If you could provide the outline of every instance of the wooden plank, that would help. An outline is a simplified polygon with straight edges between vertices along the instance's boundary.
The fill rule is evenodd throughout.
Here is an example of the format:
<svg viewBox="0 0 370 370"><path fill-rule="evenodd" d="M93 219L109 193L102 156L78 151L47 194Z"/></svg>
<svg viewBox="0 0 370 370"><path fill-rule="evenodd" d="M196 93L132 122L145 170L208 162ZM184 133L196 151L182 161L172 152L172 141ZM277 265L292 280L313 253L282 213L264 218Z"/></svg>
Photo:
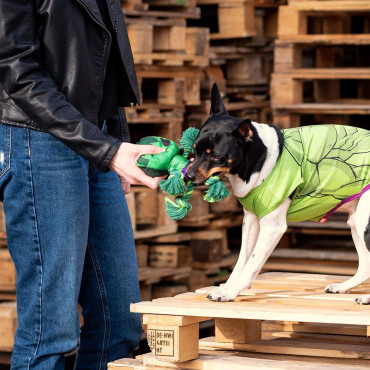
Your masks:
<svg viewBox="0 0 370 370"><path fill-rule="evenodd" d="M178 368L183 369L205 370L209 369L216 370L224 369L231 370L258 369L279 369L328 370L368 369L369 364L369 360L355 360L324 358L317 358L305 356L297 357L299 356L277 355L252 353L233 351L209 351L201 350L199 359L179 364L158 361L150 353L135 359L121 359L108 364L108 370L123 369L121 368L134 370ZM142 364L144 360L146 365Z"/></svg>
<svg viewBox="0 0 370 370"><path fill-rule="evenodd" d="M280 103L272 103L273 109L282 109L297 113L305 114L312 114L316 113L327 114L365 114L370 114L370 104L351 104L329 103L311 103L289 104L284 104Z"/></svg>
<svg viewBox="0 0 370 370"><path fill-rule="evenodd" d="M144 10L126 9L122 9L125 16L126 21L130 22L130 17L144 17L161 18L194 19L200 19L200 8L188 8L183 11L163 10Z"/></svg>
<svg viewBox="0 0 370 370"><path fill-rule="evenodd" d="M189 275L191 271L191 267L189 265L188 267L174 268L159 268L147 267L139 268L139 281L144 282L147 284L155 283L172 277L180 276L181 278Z"/></svg>
<svg viewBox="0 0 370 370"><path fill-rule="evenodd" d="M275 41L275 45L278 47L285 45L296 44L303 44L317 45L321 44L326 45L366 45L370 44L370 34L333 34L329 35L323 34L308 34L306 35L299 34L295 35L287 36L282 35Z"/></svg>
<svg viewBox="0 0 370 370"><path fill-rule="evenodd" d="M257 352L278 354L301 355L306 356L308 353L313 356L322 357L346 358L357 359L370 359L370 348L368 345L348 344L317 342L309 342L296 339L292 341L287 338L264 340L257 341L253 343L243 343L216 342L213 336L209 338L200 339L200 348L205 349L216 348L233 350Z"/></svg>
<svg viewBox="0 0 370 370"><path fill-rule="evenodd" d="M370 11L370 3L365 0L343 0L321 1L309 1L299 1L289 5L290 8L307 11L317 11L340 12L355 11L359 11L360 13Z"/></svg>
<svg viewBox="0 0 370 370"><path fill-rule="evenodd" d="M333 334L324 334L310 333L300 332L278 331L264 331L263 334L262 339L267 340L278 338L286 338L303 340L313 342L325 342L346 344L365 345L370 345L370 338L366 337L349 336Z"/></svg>
<svg viewBox="0 0 370 370"><path fill-rule="evenodd" d="M272 252L271 257L284 258L297 258L317 260L347 261L358 262L358 256L356 252L343 252L331 250L316 250L296 248L297 249L277 249Z"/></svg>
<svg viewBox="0 0 370 370"><path fill-rule="evenodd" d="M331 334L339 336L356 336L367 337L367 327L359 325L338 325L328 324L324 325L320 323L288 322L264 321L262 325L263 330L268 331L282 331L302 333Z"/></svg>
<svg viewBox="0 0 370 370"><path fill-rule="evenodd" d="M143 315L143 324L150 325L164 325L183 326L201 322L209 320L209 318L205 317L200 317L178 316L156 315L150 315L147 314Z"/></svg>
<svg viewBox="0 0 370 370"><path fill-rule="evenodd" d="M331 362L330 359L325 359L318 362L311 358L301 359L293 358L286 356L281 359L275 355L268 358L265 356L234 351L233 353L222 351L208 351L202 350L200 357L196 360L178 364L173 364L166 362L162 362L158 360L151 354L147 354L143 355L143 359L144 369L149 368L172 368L198 370L203 370L212 369L218 370L222 369L233 370L262 369L286 369L319 370L317 369L328 370L332 369L341 370L348 370L349 368L358 369L368 369L368 362L353 363L352 359L350 363L332 359L331 360L336 362Z"/></svg>

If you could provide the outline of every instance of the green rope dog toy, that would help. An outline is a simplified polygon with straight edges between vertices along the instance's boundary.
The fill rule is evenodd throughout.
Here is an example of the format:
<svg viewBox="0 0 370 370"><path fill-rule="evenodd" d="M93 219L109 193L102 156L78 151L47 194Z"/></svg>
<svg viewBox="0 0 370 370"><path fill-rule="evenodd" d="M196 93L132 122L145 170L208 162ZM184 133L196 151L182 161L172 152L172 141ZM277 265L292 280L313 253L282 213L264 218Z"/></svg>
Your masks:
<svg viewBox="0 0 370 370"><path fill-rule="evenodd" d="M161 181L159 185L162 190L175 197L174 201L166 197L166 211L169 217L174 220L182 219L192 208L189 201L194 189L194 185L186 176L187 169L190 162L188 158L190 154L194 153L193 144L200 131L194 128L188 128L183 134L180 140L180 147L173 141L165 138L153 136L146 137L140 140L137 144L148 145L154 145L165 149L165 152L153 155L143 155L138 159L137 164L146 174L152 177L158 177L168 175L167 179ZM227 197L230 193L218 176L211 176L205 181L205 185L208 186L204 199L209 202L217 202Z"/></svg>

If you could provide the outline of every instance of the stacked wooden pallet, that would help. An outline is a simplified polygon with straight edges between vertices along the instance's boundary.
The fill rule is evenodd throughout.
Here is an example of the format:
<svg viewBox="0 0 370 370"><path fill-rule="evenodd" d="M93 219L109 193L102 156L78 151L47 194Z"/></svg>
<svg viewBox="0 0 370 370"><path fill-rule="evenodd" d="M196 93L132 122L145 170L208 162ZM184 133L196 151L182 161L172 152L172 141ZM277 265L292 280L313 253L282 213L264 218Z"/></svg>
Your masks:
<svg viewBox="0 0 370 370"><path fill-rule="evenodd" d="M177 223L169 218L165 212L165 201L166 195L163 191L157 190L153 190L143 186L132 186L131 191L126 197L133 227L135 239L140 240L151 238L157 236L176 233L178 227Z"/></svg>
<svg viewBox="0 0 370 370"><path fill-rule="evenodd" d="M298 126L302 124L329 123L348 124L367 128L370 111L370 93L369 87L370 72L368 59L370 46L370 3L365 0L348 1L344 0L316 1L307 1L295 0L289 2L289 6L281 6L279 10L278 31L278 39L275 44L274 69L271 84L271 101L274 114L274 123L284 128Z"/></svg>
<svg viewBox="0 0 370 370"><path fill-rule="evenodd" d="M135 369L164 368L195 369L219 368L236 369L262 368L302 369L364 369L369 367L370 322L368 306L360 306L353 300L358 296L370 291L370 284L365 284L355 289L355 293L346 295L333 295L322 293L328 283L344 281L346 277L302 274L268 273L258 277L252 288L244 292L233 302L211 302L205 297L213 287L200 289L195 293L182 294L173 298L169 298L135 304L130 307L132 311L144 314L143 319L147 327L147 339L152 352L139 357L135 360L123 359L110 363L108 369L128 368ZM204 338L199 341L199 322L215 319L215 337Z"/></svg>
<svg viewBox="0 0 370 370"><path fill-rule="evenodd" d="M133 143L143 136L143 131L147 135L156 135L178 140L182 132L185 107L200 104L200 84L201 68L209 65L209 30L205 28L187 27L187 19L196 19L200 17L199 9L195 5L195 1L164 1L150 0L143 2L139 0L122 2L122 4L133 54L142 97L142 106L126 110Z"/></svg>
<svg viewBox="0 0 370 370"><path fill-rule="evenodd" d="M276 37L277 27L277 8L285 1L251 0L246 1L234 0L230 1L210 0L198 0L197 3L200 7L202 12L202 19L197 23L192 20L192 24L209 26L211 32L210 67L204 71L202 88L202 104L197 108L188 109L188 125L201 125L208 116L210 107L210 87L213 82L217 82L222 93L227 110L233 115L262 122L271 122L269 102L269 82L273 64L273 52L272 41Z"/></svg>

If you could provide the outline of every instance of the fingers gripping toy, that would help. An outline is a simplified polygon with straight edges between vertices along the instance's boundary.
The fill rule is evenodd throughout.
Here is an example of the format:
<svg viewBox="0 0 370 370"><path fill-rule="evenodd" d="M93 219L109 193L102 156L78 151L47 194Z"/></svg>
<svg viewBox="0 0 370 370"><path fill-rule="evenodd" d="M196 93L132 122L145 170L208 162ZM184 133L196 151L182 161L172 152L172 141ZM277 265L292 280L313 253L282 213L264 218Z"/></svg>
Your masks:
<svg viewBox="0 0 370 370"><path fill-rule="evenodd" d="M159 185L162 190L175 197L174 201L166 197L166 211L170 218L174 220L182 219L192 207L189 201L194 188L193 183L185 176L190 162L188 158L190 154L194 152L193 144L200 130L193 128L189 128L184 132L180 141L180 147L173 141L165 138L152 136L146 137L140 140L137 144L148 145L154 145L165 149L165 152L153 155L143 155L138 159L137 164L146 174L152 177L156 177L168 175L167 179L161 181ZM216 202L226 197L230 194L225 185L218 176L211 176L206 180L204 184L209 187L205 194L204 199L209 202Z"/></svg>

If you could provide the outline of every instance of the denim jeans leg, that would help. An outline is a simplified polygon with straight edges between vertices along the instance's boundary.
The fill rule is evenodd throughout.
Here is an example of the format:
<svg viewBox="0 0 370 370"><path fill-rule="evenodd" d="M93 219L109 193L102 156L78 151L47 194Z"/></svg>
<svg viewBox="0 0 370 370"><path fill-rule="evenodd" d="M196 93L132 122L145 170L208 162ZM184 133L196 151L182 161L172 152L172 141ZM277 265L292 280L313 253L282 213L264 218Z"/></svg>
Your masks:
<svg viewBox="0 0 370 370"><path fill-rule="evenodd" d="M140 315L130 313L130 303L138 302L140 298L137 263L131 222L126 201L117 175L112 172L104 174L90 166L90 214L89 237L80 295L80 302L84 319L84 324L81 331L81 340L76 362L75 369L106 369L107 363L120 358L128 357L131 351L138 345L142 331L141 328Z"/></svg>
<svg viewBox="0 0 370 370"><path fill-rule="evenodd" d="M77 304L88 235L89 204L88 199L88 163L59 141L47 134L22 128L11 127L11 145L10 168L0 180L0 189L3 196L9 250L17 268L17 295L18 325L12 359L12 369L34 369L41 370L64 369L64 354L76 348L79 336L79 320ZM0 124L2 130L9 127Z"/></svg>

